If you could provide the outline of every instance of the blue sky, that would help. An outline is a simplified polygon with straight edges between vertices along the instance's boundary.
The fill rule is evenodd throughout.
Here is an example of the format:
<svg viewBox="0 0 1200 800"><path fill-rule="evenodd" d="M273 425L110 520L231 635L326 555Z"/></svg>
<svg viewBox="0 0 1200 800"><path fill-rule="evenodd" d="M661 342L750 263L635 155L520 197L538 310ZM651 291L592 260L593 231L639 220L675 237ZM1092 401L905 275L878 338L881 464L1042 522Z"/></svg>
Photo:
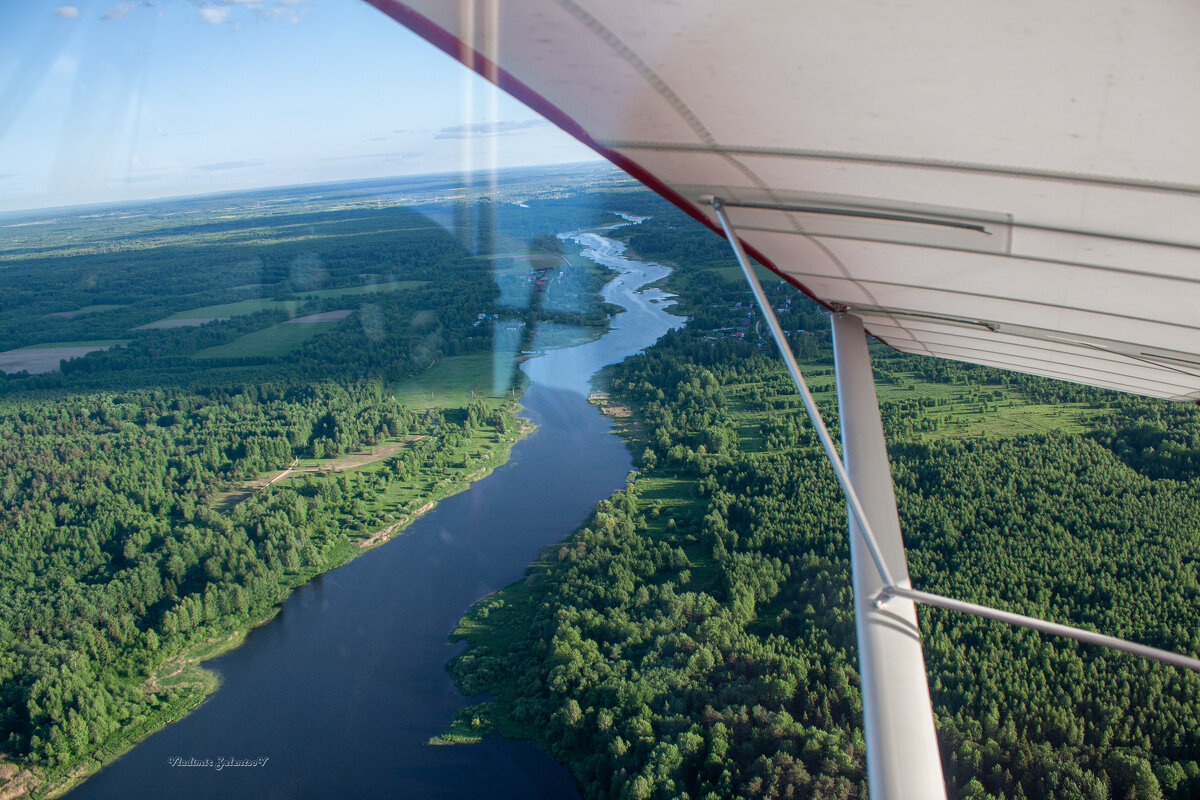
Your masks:
<svg viewBox="0 0 1200 800"><path fill-rule="evenodd" d="M321 181L590 160L593 153L360 0L166 0L38 2L3 3L0 12L0 211L84 203L119 201Z"/></svg>

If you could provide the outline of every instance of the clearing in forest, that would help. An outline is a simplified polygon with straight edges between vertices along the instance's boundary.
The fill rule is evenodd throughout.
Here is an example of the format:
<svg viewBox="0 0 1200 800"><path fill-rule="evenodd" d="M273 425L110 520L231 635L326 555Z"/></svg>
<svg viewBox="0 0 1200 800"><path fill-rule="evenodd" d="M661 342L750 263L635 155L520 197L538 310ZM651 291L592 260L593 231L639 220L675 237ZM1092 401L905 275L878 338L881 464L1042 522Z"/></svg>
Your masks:
<svg viewBox="0 0 1200 800"><path fill-rule="evenodd" d="M326 323L339 321L354 313L354 309L340 309L338 310L328 311L311 314L289 320L286 324Z"/></svg>
<svg viewBox="0 0 1200 800"><path fill-rule="evenodd" d="M441 359L421 374L392 385L392 392L396 398L409 407L422 410L437 407L465 407L471 400L501 397L493 391L496 381L495 358L491 352L454 356ZM500 376L503 384L522 377L515 370L515 363L514 370Z"/></svg>
<svg viewBox="0 0 1200 800"><path fill-rule="evenodd" d="M175 320L225 318L250 314L264 310L277 309L282 310L291 315L300 306L300 302L293 300L279 301L259 298L255 299L207 306L178 312L166 318L168 320Z"/></svg>
<svg viewBox="0 0 1200 800"><path fill-rule="evenodd" d="M248 315L262 310L277 309L285 311L290 317L302 303L296 300L281 301L264 299L254 299L207 306L181 311L164 318L137 327L138 330L198 326L214 320L224 320L236 316Z"/></svg>
<svg viewBox="0 0 1200 800"><path fill-rule="evenodd" d="M128 307L124 304L100 304L83 307L72 311L54 312L46 316L67 319L73 319L81 316L85 316Z"/></svg>
<svg viewBox="0 0 1200 800"><path fill-rule="evenodd" d="M246 334L229 343L200 350L191 357L195 359L270 357L286 355L308 340L331 329L331 325L351 314L354 310L339 310L305 316L274 325L264 329Z"/></svg>
<svg viewBox="0 0 1200 800"><path fill-rule="evenodd" d="M325 298L349 296L373 293L378 293L400 291L412 289L427 285L430 281L422 280L398 280L387 282L349 287L297 293L297 296L305 298Z"/></svg>
<svg viewBox="0 0 1200 800"><path fill-rule="evenodd" d="M94 341L47 343L0 352L0 372L11 373L27 371L30 375L60 370L60 361L82 357L88 353L126 344L129 340L99 340Z"/></svg>

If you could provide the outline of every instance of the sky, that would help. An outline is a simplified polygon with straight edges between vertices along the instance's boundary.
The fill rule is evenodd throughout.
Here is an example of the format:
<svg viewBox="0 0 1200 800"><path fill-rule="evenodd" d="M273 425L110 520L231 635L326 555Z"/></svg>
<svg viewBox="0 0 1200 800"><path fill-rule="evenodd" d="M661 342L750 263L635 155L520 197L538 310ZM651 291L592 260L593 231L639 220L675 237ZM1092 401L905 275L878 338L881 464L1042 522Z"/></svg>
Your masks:
<svg viewBox="0 0 1200 800"><path fill-rule="evenodd" d="M0 2L0 211L151 198L338 180L596 160L594 153L361 0L162 0L46 2Z"/></svg>

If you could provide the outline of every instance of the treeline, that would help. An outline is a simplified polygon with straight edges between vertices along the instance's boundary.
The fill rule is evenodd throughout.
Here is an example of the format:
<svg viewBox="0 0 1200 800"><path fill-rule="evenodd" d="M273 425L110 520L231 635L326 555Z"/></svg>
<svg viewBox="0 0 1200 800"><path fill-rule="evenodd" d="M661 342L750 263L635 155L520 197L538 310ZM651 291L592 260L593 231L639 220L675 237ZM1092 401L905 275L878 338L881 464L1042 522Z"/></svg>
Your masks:
<svg viewBox="0 0 1200 800"><path fill-rule="evenodd" d="M708 341L691 324L613 370L612 393L636 406L645 428L638 480L599 506L587 524L533 565L528 580L482 602L469 617L486 635L467 635L473 646L451 666L464 691L497 695L498 707L472 710L476 720L497 719L499 730L536 739L573 769L587 798L867 797L844 504L784 372L757 342ZM885 410L896 488L914 583L918 588L1085 626L1196 656L1200 649L1195 552L1200 551L1200 480L1193 471L1200 420L1196 411L1018 376L1000 382L991 370L986 398L1073 399L1115 409L1091 435L1054 434L972 441L904 439L916 410L900 402ZM953 798L1188 798L1200 795L1200 676L1143 659L942 611L921 609L925 650L948 786ZM953 382L976 369L934 361L937 380ZM885 371L910 371L918 360L899 355L879 362ZM821 400L836 437L838 417L828 394Z"/></svg>

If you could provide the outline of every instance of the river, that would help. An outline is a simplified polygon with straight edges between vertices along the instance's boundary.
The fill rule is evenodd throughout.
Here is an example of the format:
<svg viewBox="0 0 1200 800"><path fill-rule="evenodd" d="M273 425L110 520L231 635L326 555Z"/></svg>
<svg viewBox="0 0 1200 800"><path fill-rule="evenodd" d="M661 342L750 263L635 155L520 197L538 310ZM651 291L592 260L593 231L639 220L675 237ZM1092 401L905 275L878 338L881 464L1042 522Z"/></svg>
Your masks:
<svg viewBox="0 0 1200 800"><path fill-rule="evenodd" d="M670 300L656 289L638 290L668 274L667 268L626 259L622 244L592 231L563 234L587 247L583 254L619 273L603 290L604 299L628 310L613 316L608 334L579 346L546 352L521 365L532 382L520 402L537 430L515 445L509 461L466 491L445 500L392 541L296 589L273 620L249 633L243 646L205 664L222 675L222 687L185 718L156 733L73 791L69 798L257 798L567 798L579 796L570 772L532 744L491 738L477 745L433 747L424 743L442 731L460 707L472 702L458 693L444 666L461 648L447 642L459 618L476 601L514 581L545 546L559 540L584 521L595 503L623 486L632 460L604 417L585 400L591 378L599 368L642 350L684 320L664 312ZM245 765L219 768L223 759Z"/></svg>

